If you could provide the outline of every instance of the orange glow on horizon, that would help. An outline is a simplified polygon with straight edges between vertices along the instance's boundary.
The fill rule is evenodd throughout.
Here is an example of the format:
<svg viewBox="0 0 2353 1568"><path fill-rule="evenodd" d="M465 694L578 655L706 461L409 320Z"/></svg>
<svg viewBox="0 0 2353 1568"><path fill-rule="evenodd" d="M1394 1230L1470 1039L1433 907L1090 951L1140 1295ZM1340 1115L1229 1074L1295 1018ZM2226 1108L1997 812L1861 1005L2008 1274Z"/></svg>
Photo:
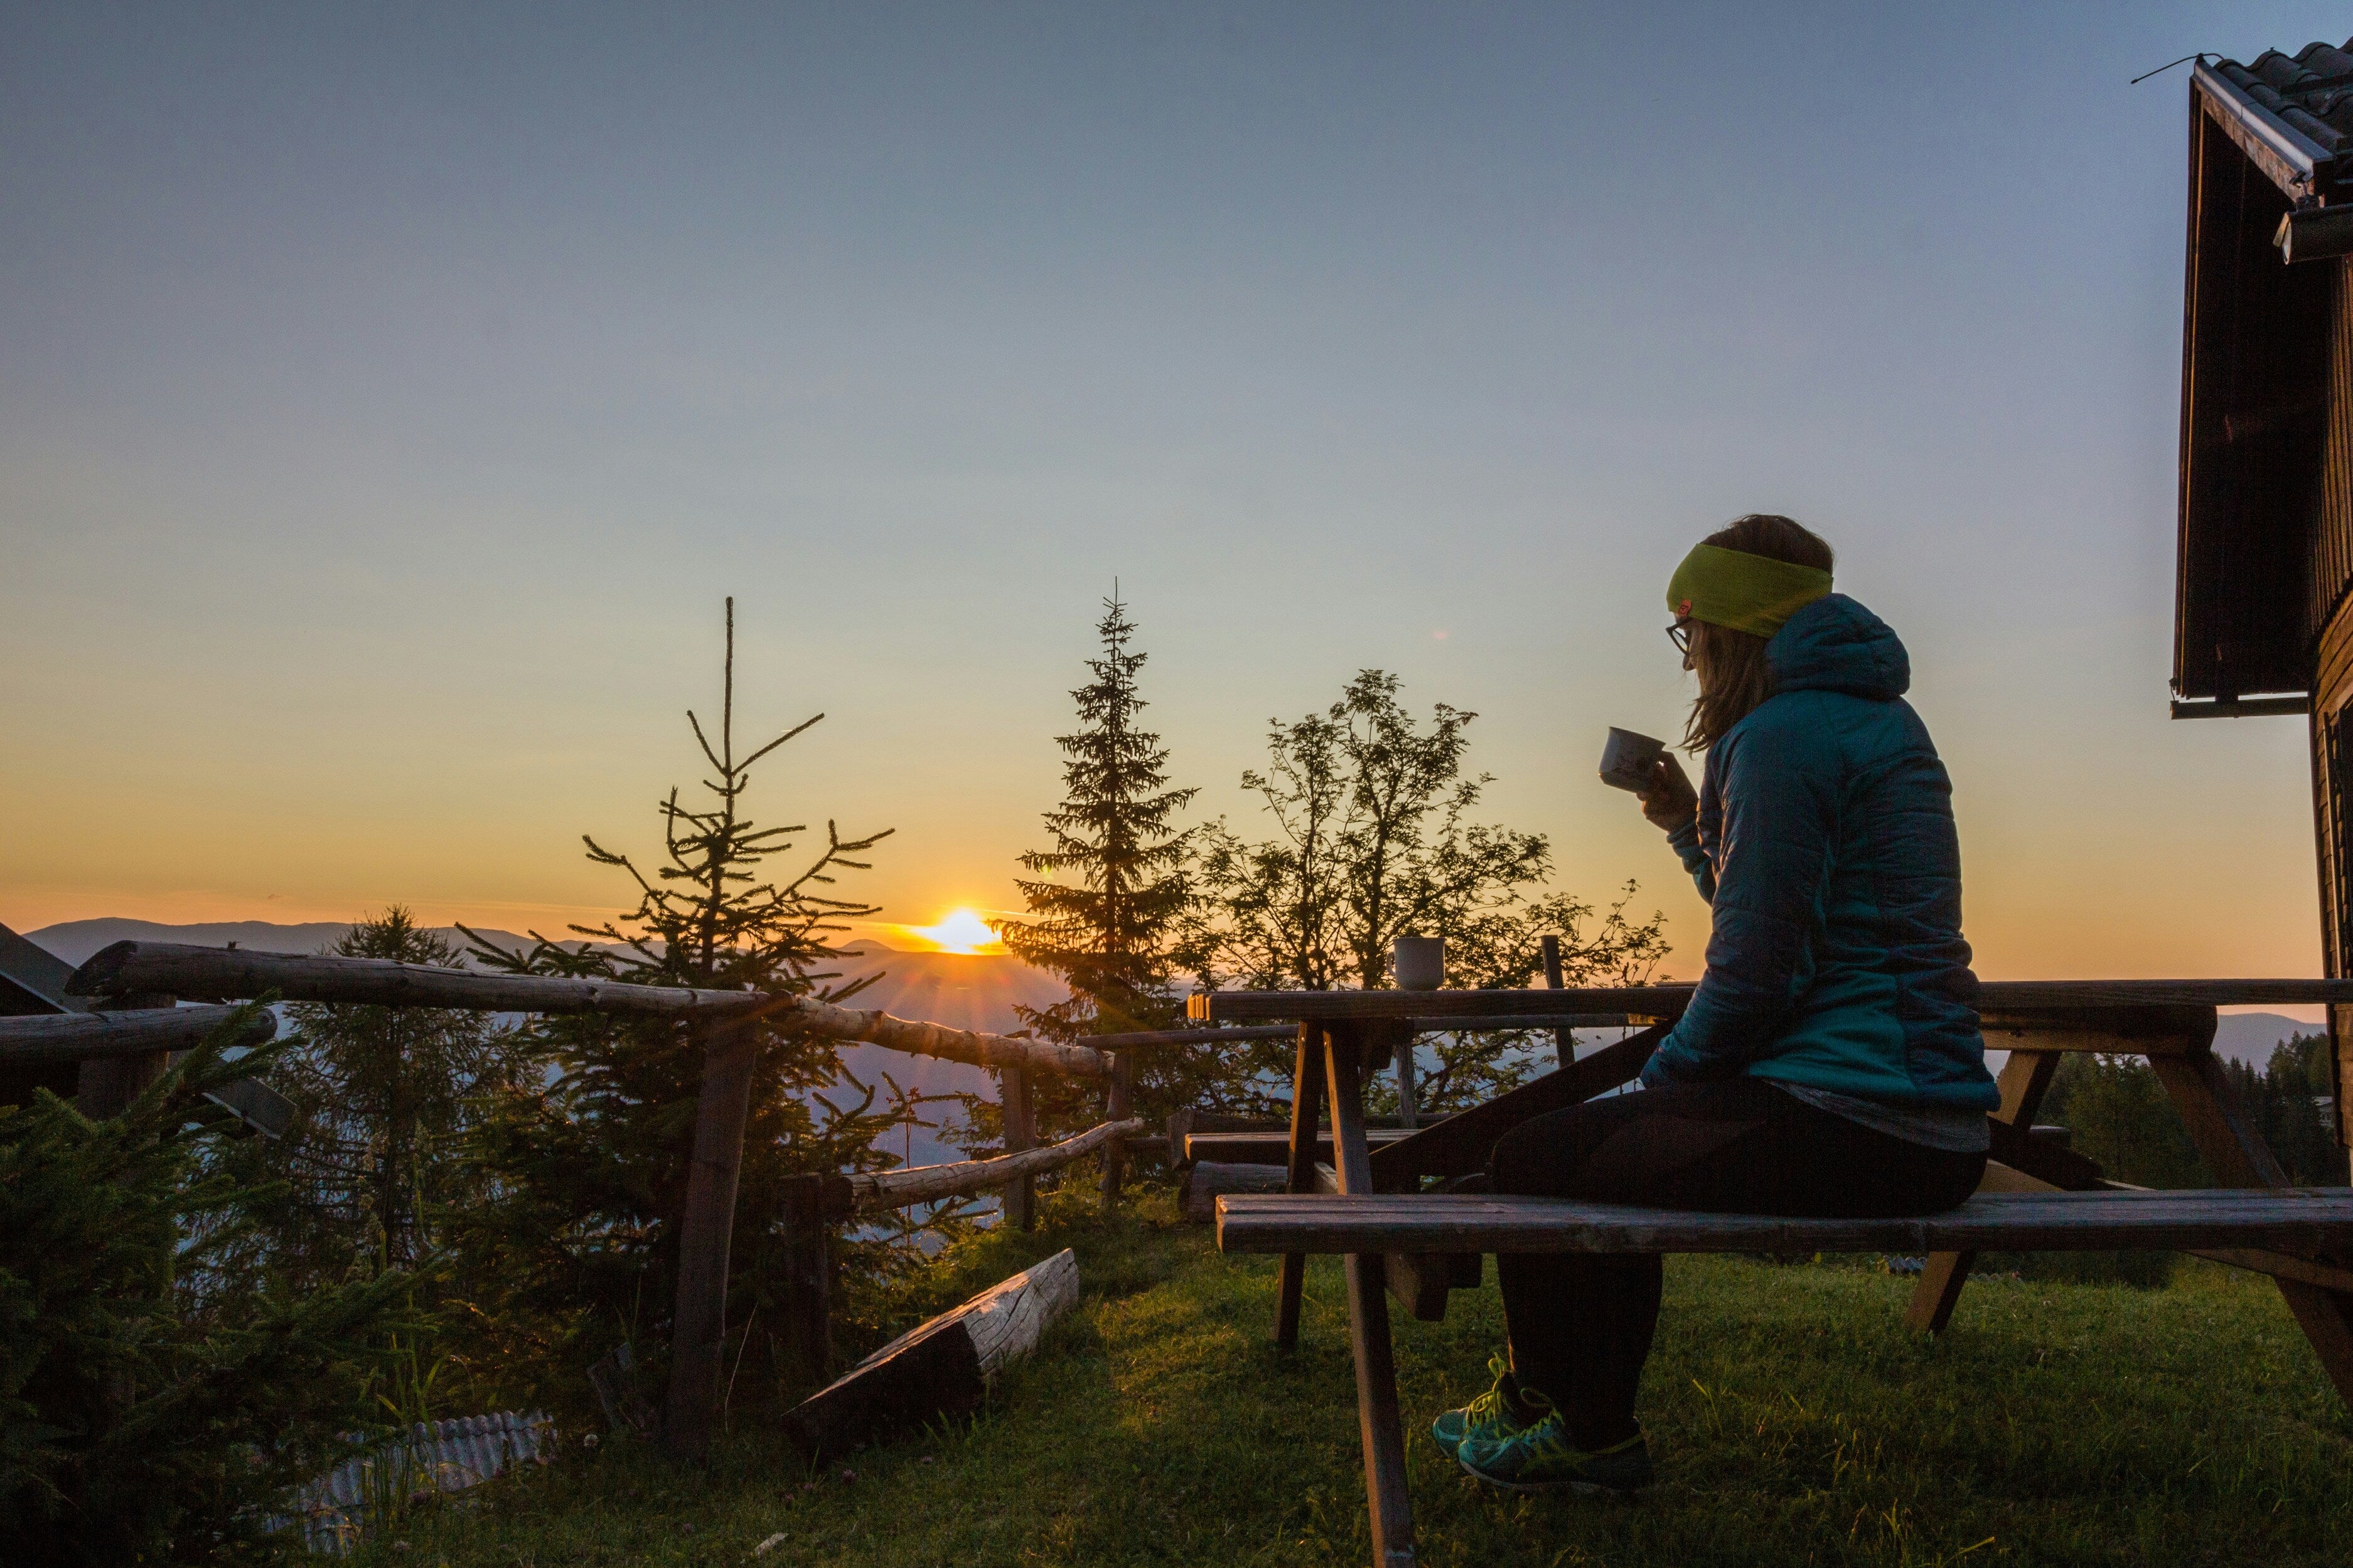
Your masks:
<svg viewBox="0 0 2353 1568"><path fill-rule="evenodd" d="M957 908L931 926L896 926L893 931L920 940L934 951L961 955L997 955L1007 952L998 931L970 908Z"/></svg>

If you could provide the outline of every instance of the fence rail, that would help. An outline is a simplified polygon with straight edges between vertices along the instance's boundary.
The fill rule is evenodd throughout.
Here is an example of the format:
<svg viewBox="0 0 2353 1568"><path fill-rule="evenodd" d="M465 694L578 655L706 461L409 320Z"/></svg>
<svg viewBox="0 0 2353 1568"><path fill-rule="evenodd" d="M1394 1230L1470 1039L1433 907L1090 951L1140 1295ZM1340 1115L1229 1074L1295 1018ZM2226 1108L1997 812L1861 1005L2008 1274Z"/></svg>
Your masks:
<svg viewBox="0 0 2353 1568"><path fill-rule="evenodd" d="M218 1027L233 1020L240 1010L227 1005L122 1012L44 1015L0 1017L0 1065L41 1065L193 1049ZM277 1020L264 1010L252 1014L229 1044L237 1047L265 1044L276 1037Z"/></svg>
<svg viewBox="0 0 2353 1568"><path fill-rule="evenodd" d="M105 949L77 970L68 985L69 994L97 996L140 993L211 1001L272 994L292 1001L551 1014L604 1014L716 1023L761 1017L823 1037L873 1043L897 1051L987 1066L1107 1079L1112 1070L1103 1051L953 1028L782 994L666 987L549 976L505 975L370 959L284 954L172 943L124 942Z"/></svg>
<svg viewBox="0 0 2353 1568"><path fill-rule="evenodd" d="M987 1159L910 1168L849 1178L854 1205L862 1209L897 1208L947 1196L967 1195L1068 1165L1121 1138L1140 1133L1147 1124L1138 1117L1103 1122L1057 1144Z"/></svg>

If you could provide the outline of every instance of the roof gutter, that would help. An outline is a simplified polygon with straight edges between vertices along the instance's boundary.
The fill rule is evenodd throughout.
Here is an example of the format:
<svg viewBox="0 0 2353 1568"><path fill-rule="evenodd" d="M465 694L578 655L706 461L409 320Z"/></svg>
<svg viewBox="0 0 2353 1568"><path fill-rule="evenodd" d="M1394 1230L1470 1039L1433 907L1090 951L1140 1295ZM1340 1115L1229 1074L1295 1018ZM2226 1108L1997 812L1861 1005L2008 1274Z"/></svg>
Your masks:
<svg viewBox="0 0 2353 1568"><path fill-rule="evenodd" d="M2311 700L2307 694L2194 700L2172 700L2169 716L2175 720L2207 718L2226 718L2305 715L2310 711Z"/></svg>
<svg viewBox="0 0 2353 1568"><path fill-rule="evenodd" d="M2336 160L2325 149L2270 113L2235 84L2200 60L2192 67L2192 87L2220 127L2282 191L2297 199L2319 198L2324 176L2334 175Z"/></svg>

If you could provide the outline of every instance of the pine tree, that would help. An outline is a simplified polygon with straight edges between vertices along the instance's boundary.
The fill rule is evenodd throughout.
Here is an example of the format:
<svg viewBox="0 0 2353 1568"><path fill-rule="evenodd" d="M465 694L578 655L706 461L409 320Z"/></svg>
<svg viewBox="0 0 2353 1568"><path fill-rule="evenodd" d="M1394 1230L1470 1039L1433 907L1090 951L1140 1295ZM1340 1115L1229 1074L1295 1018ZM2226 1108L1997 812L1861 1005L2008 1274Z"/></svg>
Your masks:
<svg viewBox="0 0 2353 1568"><path fill-rule="evenodd" d="M339 1435L368 1425L390 1334L414 1328L405 1302L412 1279L400 1268L289 1290L266 1270L233 1266L221 1249L245 1226L265 1222L268 1187L247 1180L218 1156L240 1131L236 1118L203 1097L254 1072L254 1061L223 1062L244 1020L237 1019L178 1061L119 1116L94 1122L44 1089L27 1105L0 1106L0 1560L61 1565L262 1560L275 1556L261 1532L291 1486L318 1473L350 1447ZM265 1065L282 1046L262 1047Z"/></svg>
<svg viewBox="0 0 2353 1568"><path fill-rule="evenodd" d="M224 1157L253 1179L280 1183L266 1225L248 1227L231 1241L251 1266L268 1268L287 1289L308 1289L383 1266L411 1268L436 1249L435 1214L466 1195L458 1147L473 1122L478 1098L512 1083L524 1066L521 1043L482 1014L453 1010L305 1003L287 1009L293 1030L273 1073L273 1084L293 1102L297 1115L286 1137L235 1144ZM416 924L410 910L396 905L358 922L328 953L453 968L461 963L455 945Z"/></svg>
<svg viewBox="0 0 2353 1568"><path fill-rule="evenodd" d="M1167 787L1167 754L1158 734L1138 727L1145 702L1136 679L1148 656L1131 646L1135 629L1115 593L1096 628L1102 654L1086 663L1092 680L1072 692L1081 727L1056 739L1064 757L1064 801L1043 816L1050 847L1021 855L1019 863L1035 877L1016 882L1033 920L1008 924L1002 936L1015 955L1065 980L1070 997L1049 1009L1018 1009L1026 1025L1045 1037L1070 1042L1092 1036L1177 1026L1183 1007L1172 977L1172 937L1187 901L1190 835L1173 825L1197 791ZM1136 1086L1136 1109L1147 1116L1192 1081L1182 1057L1165 1051L1145 1055ZM1040 1126L1059 1131L1092 1119L1084 1087L1061 1079L1037 1084Z"/></svg>
<svg viewBox="0 0 2353 1568"><path fill-rule="evenodd" d="M463 1217L464 1269L485 1337L508 1362L534 1369L535 1381L517 1394L579 1400L581 1370L621 1341L657 1379L675 1291L676 1250L704 1050L690 1027L660 1021L568 1015L532 1019L526 1029L546 1074L494 1099L476 1143L478 1171L497 1197ZM691 710L688 721L712 773L700 806L672 790L658 805L664 830L663 861L651 869L584 835L590 860L629 875L638 899L628 914L512 954L475 936L477 960L511 972L608 979L640 984L786 992L841 1002L872 981L840 984L847 921L878 913L877 907L831 894L838 872L869 868L858 856L888 835L844 839L829 821L822 847L805 853L792 875L772 880L769 863L791 851L803 826L761 827L744 810L754 766L823 718L811 719L739 757L733 743L733 618L729 599L724 694L716 744ZM872 1113L873 1089L852 1082L846 1110L828 1097L843 1082L834 1044L763 1022L744 1148L727 1322L757 1324L754 1353L728 1352L754 1371L785 1365L783 1347L767 1337L778 1315L754 1313L769 1294L781 1177L799 1172L869 1169L888 1160L871 1142L889 1117ZM738 1380L738 1403L758 1393L757 1378ZM864 1260L853 1247L845 1267L854 1275Z"/></svg>

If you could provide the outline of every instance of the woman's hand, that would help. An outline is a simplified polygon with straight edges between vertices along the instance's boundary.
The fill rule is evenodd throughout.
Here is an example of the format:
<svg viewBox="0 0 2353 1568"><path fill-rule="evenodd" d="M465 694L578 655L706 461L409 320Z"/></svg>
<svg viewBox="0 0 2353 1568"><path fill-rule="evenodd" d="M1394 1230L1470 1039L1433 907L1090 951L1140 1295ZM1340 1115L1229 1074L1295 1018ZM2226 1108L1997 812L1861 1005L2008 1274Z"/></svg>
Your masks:
<svg viewBox="0 0 2353 1568"><path fill-rule="evenodd" d="M1653 765L1648 786L1637 795L1644 816L1652 824L1670 832L1695 819L1697 795L1676 757L1672 752L1662 755Z"/></svg>

